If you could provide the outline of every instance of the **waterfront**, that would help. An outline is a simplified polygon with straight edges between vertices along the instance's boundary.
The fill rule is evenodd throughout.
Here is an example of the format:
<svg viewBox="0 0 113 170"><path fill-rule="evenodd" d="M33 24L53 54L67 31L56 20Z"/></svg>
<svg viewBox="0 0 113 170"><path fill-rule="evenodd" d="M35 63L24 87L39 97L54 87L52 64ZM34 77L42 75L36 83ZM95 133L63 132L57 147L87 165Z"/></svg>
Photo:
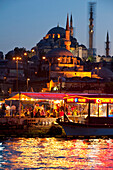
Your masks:
<svg viewBox="0 0 113 170"><path fill-rule="evenodd" d="M52 169L50 170L59 169L66 169L70 170L75 169L113 169L113 140L111 139L71 139L51 138L9 138L0 142L0 169L6 169L4 170L13 169L48 169L46 170Z"/></svg>

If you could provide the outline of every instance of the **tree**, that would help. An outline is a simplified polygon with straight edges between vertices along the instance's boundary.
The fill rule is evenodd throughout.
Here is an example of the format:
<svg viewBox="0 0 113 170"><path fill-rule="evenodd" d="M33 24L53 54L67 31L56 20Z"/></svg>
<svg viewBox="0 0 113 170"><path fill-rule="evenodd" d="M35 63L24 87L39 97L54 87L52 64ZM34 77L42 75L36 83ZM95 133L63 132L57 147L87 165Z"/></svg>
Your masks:
<svg viewBox="0 0 113 170"><path fill-rule="evenodd" d="M88 59L90 62L94 62L95 60L96 59L92 56L89 56Z"/></svg>

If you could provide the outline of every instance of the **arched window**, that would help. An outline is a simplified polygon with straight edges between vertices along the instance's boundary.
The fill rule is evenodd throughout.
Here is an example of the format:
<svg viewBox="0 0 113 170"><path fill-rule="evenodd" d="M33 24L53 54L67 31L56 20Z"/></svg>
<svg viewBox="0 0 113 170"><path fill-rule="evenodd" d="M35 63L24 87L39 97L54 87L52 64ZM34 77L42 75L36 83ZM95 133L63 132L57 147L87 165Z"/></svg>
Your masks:
<svg viewBox="0 0 113 170"><path fill-rule="evenodd" d="M62 63L65 63L65 58L63 56L62 61Z"/></svg>
<svg viewBox="0 0 113 170"><path fill-rule="evenodd" d="M55 38L55 34L53 34L53 38Z"/></svg>
<svg viewBox="0 0 113 170"><path fill-rule="evenodd" d="M60 34L56 34L58 35L58 38L60 38Z"/></svg>

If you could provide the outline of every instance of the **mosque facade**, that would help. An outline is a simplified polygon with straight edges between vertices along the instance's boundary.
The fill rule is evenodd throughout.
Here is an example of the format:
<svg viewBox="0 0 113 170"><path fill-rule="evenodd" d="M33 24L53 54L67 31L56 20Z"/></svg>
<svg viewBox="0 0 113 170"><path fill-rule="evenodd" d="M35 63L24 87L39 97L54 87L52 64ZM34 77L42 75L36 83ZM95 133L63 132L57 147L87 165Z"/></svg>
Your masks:
<svg viewBox="0 0 113 170"><path fill-rule="evenodd" d="M78 57L82 59L83 61L83 59L87 59L88 54L88 50L85 45L81 44L80 46L77 40L74 36L73 34L74 30L73 25L72 15L71 14L70 21L70 26L69 23L69 18L67 14L67 16L66 29L57 25L57 27L53 27L53 28L49 30L45 37L41 40L39 41L41 42L37 43L37 49L39 53L40 58L41 57L45 55L51 50L55 48L64 48L71 52L72 53L74 57Z"/></svg>
<svg viewBox="0 0 113 170"><path fill-rule="evenodd" d="M67 14L66 28L61 27L58 25L55 27L49 30L45 37L37 44L38 53L39 57L42 61L42 70L47 70L48 68L47 62L48 63L52 66L49 67L49 71L51 68L51 77L63 76L64 77L75 77L78 75L81 77L81 72L85 71L84 70L82 61L87 59L88 55L88 49L84 46L86 45L79 45L78 41L77 40L73 35L73 23L72 16L71 14L70 21L70 26L69 23L69 18ZM85 75L83 76L88 76L89 73L85 73ZM77 71L78 74L76 74Z"/></svg>

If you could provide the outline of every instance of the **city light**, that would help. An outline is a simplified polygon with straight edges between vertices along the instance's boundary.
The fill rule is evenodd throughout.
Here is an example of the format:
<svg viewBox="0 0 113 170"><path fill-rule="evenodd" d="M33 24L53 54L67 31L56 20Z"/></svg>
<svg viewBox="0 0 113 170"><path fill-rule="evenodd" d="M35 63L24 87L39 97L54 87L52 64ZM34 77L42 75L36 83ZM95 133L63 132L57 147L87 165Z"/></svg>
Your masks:
<svg viewBox="0 0 113 170"><path fill-rule="evenodd" d="M20 57L13 57L13 60L16 61L16 66L17 76L16 87L17 92L18 90L18 61L21 61L23 59Z"/></svg>

